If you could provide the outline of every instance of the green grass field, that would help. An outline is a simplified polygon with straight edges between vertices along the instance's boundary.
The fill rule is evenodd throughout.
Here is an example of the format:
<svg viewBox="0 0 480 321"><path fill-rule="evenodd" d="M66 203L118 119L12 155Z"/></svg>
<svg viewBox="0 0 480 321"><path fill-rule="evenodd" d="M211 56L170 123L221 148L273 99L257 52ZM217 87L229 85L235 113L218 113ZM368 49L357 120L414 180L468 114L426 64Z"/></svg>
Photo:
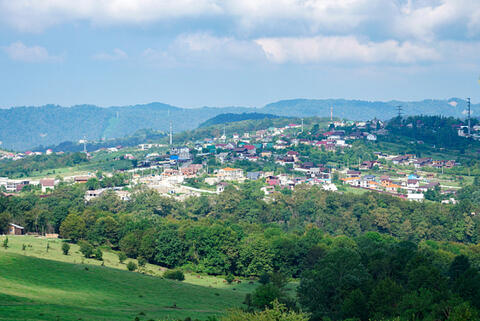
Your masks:
<svg viewBox="0 0 480 321"><path fill-rule="evenodd" d="M224 283L223 279L209 276L187 274L184 282L166 280L156 276L126 271L125 264L119 264L116 254L104 250L104 267L99 260L82 259L77 246L73 245L68 256L61 254L61 240L49 240L27 236L9 237L9 249L0 248L0 320L134 320L137 316L141 320L174 320L187 317L205 319L209 316L221 314L229 308L240 306L246 293L253 291L256 285L245 282L241 284L231 285ZM158 266L148 265L144 269L155 275L161 275L162 271ZM46 242L50 243L48 253L46 249ZM26 244L26 250L22 251L22 244Z"/></svg>

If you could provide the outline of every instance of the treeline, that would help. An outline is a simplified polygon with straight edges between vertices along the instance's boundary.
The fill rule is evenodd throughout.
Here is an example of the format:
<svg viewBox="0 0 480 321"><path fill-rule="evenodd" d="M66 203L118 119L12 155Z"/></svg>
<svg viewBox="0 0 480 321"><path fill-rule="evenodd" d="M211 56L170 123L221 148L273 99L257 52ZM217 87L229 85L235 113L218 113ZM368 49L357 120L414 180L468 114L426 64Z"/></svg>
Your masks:
<svg viewBox="0 0 480 321"><path fill-rule="evenodd" d="M30 194L20 197L0 197L0 233L5 231L8 223L13 222L23 225L28 232L59 232L61 236L72 241L111 247L130 257L167 267L208 274L260 278L262 285L245 299L246 307L255 310L273 306L275 299L293 311L301 309L310 313L310 320L474 320L478 315L480 278L478 272L480 265L479 220L475 213L480 205L460 196L460 204L447 206L433 203L412 203L381 194L371 193L356 195L325 192L316 187L305 187L278 195L267 203L257 183L247 183L237 188L230 186L220 195L196 197L181 202L141 187L134 190L130 201L122 201L111 191L88 203L84 201L85 185L60 185L49 197L43 198ZM296 295L286 288L286 281L292 277L301 280ZM473 194L480 189L474 185Z"/></svg>
<svg viewBox="0 0 480 321"><path fill-rule="evenodd" d="M199 128L211 126L220 124L224 124L241 121L248 120L256 120L269 119L280 118L280 116L271 114L259 113L254 112L252 113L244 113L238 114L230 113L220 114L214 117L207 120L199 125ZM287 117L281 117L284 118L289 118Z"/></svg>
<svg viewBox="0 0 480 321"><path fill-rule="evenodd" d="M410 116L402 118L393 118L388 124L387 128L391 134L387 137L394 139L400 136L429 144L434 145L438 148L444 148L464 151L467 147L474 146L478 148L479 144L472 140L457 135L461 125L467 125L461 120L453 117L433 116ZM479 122L473 118L471 126ZM465 133L467 132L465 128Z"/></svg>
<svg viewBox="0 0 480 321"><path fill-rule="evenodd" d="M88 160L85 154L76 152L78 153L68 153L60 155L43 155L29 156L16 161L8 160L0 161L0 176L3 176L11 178L20 178L34 175L38 172L45 170L73 166L88 162Z"/></svg>
<svg viewBox="0 0 480 321"><path fill-rule="evenodd" d="M261 247L272 237L265 235L251 242L246 240L250 237L258 237L256 231L285 234L293 245L299 243L298 235L302 235L309 227L314 227L326 234L358 237L367 232L375 232L418 243L423 240L448 241L476 244L480 237L480 216L475 214L480 210L480 203L468 196L480 194L480 188L476 185L460 192L457 205L447 205L429 202L421 203L410 202L379 193L366 193L361 195L325 192L321 188L304 186L292 191L287 190L275 196L274 200L266 201L258 183L249 182L237 187L229 186L220 195L193 197L181 202L161 195L150 189L138 188L133 191L130 201L122 201L113 193L108 193L88 203L84 202L85 185L61 185L48 197L43 198L27 192L23 197L0 197L0 214L10 217L11 221L25 226L27 232L62 232L60 227L69 215L82 224L78 236L61 235L68 238L86 239L95 244L107 244L124 250L134 257L138 255L148 257L152 262L171 267L190 264L198 270L216 274L231 273L242 275L256 275L248 269L235 269L239 264L226 261L231 249L254 244ZM129 251L128 240L140 242L147 234L152 240L166 247L172 241L172 257L165 258L157 253L146 254L138 251L139 243L132 244ZM215 235L222 235L226 240L216 240L211 245L217 252L221 248L223 254L210 260L214 255L204 249L200 250L203 240L210 240ZM291 269L290 274L297 275L295 271L298 261L294 261L291 266L284 262L284 268ZM160 242L162 232L168 241ZM89 188L97 188L92 179ZM119 183L114 185L122 185L123 180L118 175Z"/></svg>
<svg viewBox="0 0 480 321"><path fill-rule="evenodd" d="M246 132L250 132L254 131L267 129L273 127L283 127L291 123L301 124L301 118L283 118L275 118L253 119L233 122L226 124L226 135L230 136L235 133L240 135ZM207 138L219 137L223 135L224 124L214 125L207 127L203 127L193 130L189 130L174 134L173 138L175 142L183 142L185 143L203 140ZM309 117L304 119L304 125L320 124L322 126L327 124L327 119L318 117Z"/></svg>
<svg viewBox="0 0 480 321"><path fill-rule="evenodd" d="M142 129L135 132L134 134L120 138L96 141L89 141L85 146L87 151L90 152L105 148L121 146L126 147L136 146L142 143L146 143L157 142L166 136L164 132L151 129ZM51 149L55 152L80 152L84 150L84 145L80 143L71 141L66 141L57 145L53 145L45 147L44 146L40 146L33 149L35 151L43 151L47 149Z"/></svg>

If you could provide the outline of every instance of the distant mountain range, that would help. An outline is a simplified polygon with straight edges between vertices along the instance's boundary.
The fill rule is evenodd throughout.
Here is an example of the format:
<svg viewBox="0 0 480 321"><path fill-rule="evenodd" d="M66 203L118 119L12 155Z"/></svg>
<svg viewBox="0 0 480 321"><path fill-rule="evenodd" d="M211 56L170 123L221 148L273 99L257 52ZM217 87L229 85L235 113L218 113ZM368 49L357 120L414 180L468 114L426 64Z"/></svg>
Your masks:
<svg viewBox="0 0 480 321"><path fill-rule="evenodd" d="M412 102L393 101L385 102L375 102L356 100L332 99L321 100L299 99L278 101L259 108L239 107L216 107L182 108L160 103L153 103L142 105L106 108L90 105L80 105L69 107L50 105L38 107L15 107L7 109L0 109L0 147L17 150L25 150L41 145L45 146L60 143L66 141L77 141L81 139L94 140L123 137L132 134L140 129L151 129L168 131L171 121L174 132L197 128L202 123L213 117L222 114L262 113L281 116L304 117L313 116L328 117L332 106L334 117L358 120L364 120L373 118L388 119L396 115L396 106L402 105L404 115L441 115L459 117L465 117L466 101L461 99L454 98L447 100L427 100ZM480 111L480 104L472 105L472 115L476 116Z"/></svg>

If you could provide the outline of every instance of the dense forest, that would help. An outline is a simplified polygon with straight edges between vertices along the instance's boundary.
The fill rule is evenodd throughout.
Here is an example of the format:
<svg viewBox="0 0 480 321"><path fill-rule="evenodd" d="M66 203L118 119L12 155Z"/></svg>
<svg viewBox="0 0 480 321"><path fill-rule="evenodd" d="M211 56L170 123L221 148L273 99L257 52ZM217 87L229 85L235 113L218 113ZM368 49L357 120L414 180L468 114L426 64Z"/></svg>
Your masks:
<svg viewBox="0 0 480 321"><path fill-rule="evenodd" d="M0 197L0 232L4 231L8 222L20 223L30 232L59 232L61 236L75 242L87 242L93 246L108 246L129 256L166 267L216 275L259 278L262 285L245 299L246 309L255 310L272 307L275 299L293 311L302 310L309 313L311 320L388 320L397 317L401 320L463 320L464 315L478 316L480 276L480 248L477 244L480 236L479 200L466 196L480 194L479 184L467 187L459 193L460 202L456 205L442 205L434 203L413 203L377 193L358 195L325 192L316 187L303 187L292 192L286 191L269 201L265 201L257 183L246 183L237 188L230 186L220 195L196 197L180 202L141 187L134 190L130 201L120 201L112 191L88 203L84 201L85 185L61 185L47 197L39 197L32 193L19 197ZM295 294L285 288L291 278L301 280Z"/></svg>
<svg viewBox="0 0 480 321"><path fill-rule="evenodd" d="M432 145L441 148L453 149L460 150L464 152L467 147L480 147L480 144L472 139L468 139L458 135L458 130L460 130L460 126L464 126L467 124L463 121L452 117L432 116L410 116L401 118L396 117L389 121L387 128L391 134L387 137L393 141L400 137L404 137ZM478 124L478 119L472 119L471 126ZM464 128L465 134L468 132Z"/></svg>

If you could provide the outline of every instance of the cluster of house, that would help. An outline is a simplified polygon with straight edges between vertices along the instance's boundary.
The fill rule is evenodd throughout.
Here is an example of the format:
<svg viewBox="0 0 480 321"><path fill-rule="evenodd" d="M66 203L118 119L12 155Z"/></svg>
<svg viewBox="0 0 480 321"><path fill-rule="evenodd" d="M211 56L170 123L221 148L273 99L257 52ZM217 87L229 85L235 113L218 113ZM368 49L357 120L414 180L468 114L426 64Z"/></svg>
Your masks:
<svg viewBox="0 0 480 321"><path fill-rule="evenodd" d="M336 186L331 183L331 178L330 173L324 173L323 175L319 175L321 172L314 169L310 175L298 177L294 175L284 174L274 175L274 172L263 172L265 171L248 172L244 173L243 169L226 167L218 170L213 177L207 177L204 181L208 184L217 186L217 193L221 193L228 184L227 182L235 181L236 182L243 182L246 180L256 180L263 179L267 185L260 189L267 195L272 194L278 187L279 189L286 188L292 190L298 185L302 184L317 185L321 185L324 189L333 191L337 190ZM308 171L314 167L310 167L309 169L304 170ZM300 166L298 169L303 170Z"/></svg>
<svg viewBox="0 0 480 321"><path fill-rule="evenodd" d="M428 167L439 168L451 168L458 165L454 160L435 160L430 157L417 158L414 154L406 154L404 155L393 156L379 155L379 158L384 158L391 161L393 164L398 165L413 166L416 168Z"/></svg>
<svg viewBox="0 0 480 321"><path fill-rule="evenodd" d="M54 189L56 185L57 185L59 181L51 178L46 178L38 180L24 179L10 179L6 177L0 177L0 187L3 187L7 193L14 193L22 191L23 188L28 185L36 186L40 186L43 193L44 193L48 190Z"/></svg>
<svg viewBox="0 0 480 321"><path fill-rule="evenodd" d="M42 192L45 193L49 190L53 190L60 183L59 179L52 178L34 179L10 179L6 177L0 177L0 188L5 190L8 196L8 194L21 192L25 186L31 185L35 187L39 186ZM64 182L71 183L85 183L91 178L95 176L91 175L82 175L80 176L76 176L64 177Z"/></svg>
<svg viewBox="0 0 480 321"><path fill-rule="evenodd" d="M366 175L362 175L362 172L354 170L346 170L341 173L345 176L340 179L344 184L354 187L367 189L384 192L397 196L401 196L413 201L423 201L425 192L431 189L434 189L438 186L440 186L439 182L435 182L418 176L419 175L413 174L395 179L385 175L379 177L370 174Z"/></svg>
<svg viewBox="0 0 480 321"><path fill-rule="evenodd" d="M54 153L52 149L47 149L44 153L39 151L35 151L35 152L31 151L21 152L9 152L1 150L0 151L0 160L4 159L13 160L18 160L22 159L26 157L41 155L50 155ZM58 152L55 154L61 154L64 152Z"/></svg>
<svg viewBox="0 0 480 321"><path fill-rule="evenodd" d="M111 191L116 194L116 195L120 200L125 201L129 201L130 199L130 192L122 189L118 187L113 187L109 188L104 188L93 190L88 190L85 192L85 196L84 198L86 202L88 202L103 195L105 193L109 191Z"/></svg>

